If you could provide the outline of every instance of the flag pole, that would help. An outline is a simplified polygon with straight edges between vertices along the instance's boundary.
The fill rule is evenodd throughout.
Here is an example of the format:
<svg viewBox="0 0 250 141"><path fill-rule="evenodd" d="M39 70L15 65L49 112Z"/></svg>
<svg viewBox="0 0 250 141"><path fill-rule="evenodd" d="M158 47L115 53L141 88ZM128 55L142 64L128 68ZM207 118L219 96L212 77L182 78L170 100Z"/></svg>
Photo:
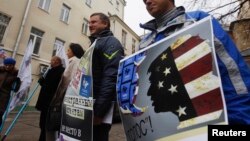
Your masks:
<svg viewBox="0 0 250 141"><path fill-rule="evenodd" d="M38 81L36 85L35 86L35 87L31 93L31 94L26 101L20 110L15 118L12 122L11 124L6 131L2 139L0 140L3 141L4 141L7 136L10 132L14 126L17 120L22 113L25 109L27 107L27 103L28 104L35 93L39 85Z"/></svg>
<svg viewBox="0 0 250 141"><path fill-rule="evenodd" d="M11 94L10 99L7 106L7 109L5 110L5 113L4 113L4 123L9 113L14 108L10 109L11 107L14 107L10 105L13 105L12 102L14 98L16 98L17 93L20 93L20 89L21 89L21 87L24 87L24 88L27 87L27 85L30 85L31 84L31 62L28 61L31 61L32 50L33 51L34 46L32 40L30 40L26 49L24 56L23 56L23 59L21 64L21 70L18 71L18 74L17 77L19 77L21 79L22 83L23 83L24 79L26 79L25 83L24 84L21 84L20 88L19 89L18 92L16 92L16 95L13 94L12 89L10 93ZM3 128L3 126L1 126L0 130L1 129L0 132L2 132L2 128ZM24 72L27 72L27 71L30 72L30 75ZM14 85L14 88L16 86L16 83L13 84ZM30 84L27 84L27 83L30 83ZM28 65L27 63L29 63ZM25 71L24 69L26 69ZM23 72L21 73L21 71ZM26 86L24 84L26 84ZM25 68L26 65L26 68ZM27 70L30 70L30 71ZM16 104L16 103L13 103Z"/></svg>
<svg viewBox="0 0 250 141"><path fill-rule="evenodd" d="M1 125L0 128L0 133L1 133L4 126L4 124L6 120L9 113L9 110L12 99L15 95L16 93L14 91L14 87L15 89L17 84L16 83L18 82L14 82L12 86L12 89L10 94L10 98L7 105L6 109L3 116L3 120Z"/></svg>
<svg viewBox="0 0 250 141"><path fill-rule="evenodd" d="M6 131L5 134L1 140L2 141L4 141L7 136L14 126L17 120L22 113L25 109L33 96L35 93L39 85L39 83L37 82L34 89L32 91L30 95L29 93L29 96L25 103L24 103L22 107L18 113L15 118L12 122L11 124ZM45 78L47 74L49 69L51 68L49 66L46 71L43 75L42 77ZM8 107L10 105L9 103Z"/></svg>
<svg viewBox="0 0 250 141"><path fill-rule="evenodd" d="M8 104L3 116L3 117L0 117L1 118L2 118L2 123L0 127L0 133L1 133L4 126L4 124L7 118L8 112L9 106L10 108L10 103L12 99L14 94L15 94L13 90L11 90L11 92L10 96L11 96L8 102Z"/></svg>

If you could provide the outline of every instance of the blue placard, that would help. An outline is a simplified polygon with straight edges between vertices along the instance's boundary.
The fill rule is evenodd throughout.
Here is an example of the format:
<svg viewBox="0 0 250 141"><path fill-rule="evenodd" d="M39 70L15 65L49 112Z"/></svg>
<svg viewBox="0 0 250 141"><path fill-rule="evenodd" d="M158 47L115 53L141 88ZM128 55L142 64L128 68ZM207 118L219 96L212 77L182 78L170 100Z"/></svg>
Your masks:
<svg viewBox="0 0 250 141"><path fill-rule="evenodd" d="M89 96L90 98L91 90L91 77L86 75L82 75L81 84L80 91L80 95L88 98Z"/></svg>

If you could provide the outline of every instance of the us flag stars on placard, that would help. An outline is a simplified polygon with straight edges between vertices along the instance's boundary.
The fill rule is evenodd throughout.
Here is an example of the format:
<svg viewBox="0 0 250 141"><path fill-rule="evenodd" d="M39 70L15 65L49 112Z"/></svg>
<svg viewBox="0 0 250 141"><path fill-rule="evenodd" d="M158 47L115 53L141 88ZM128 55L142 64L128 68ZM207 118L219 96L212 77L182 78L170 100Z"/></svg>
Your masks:
<svg viewBox="0 0 250 141"><path fill-rule="evenodd" d="M223 105L222 101L220 88L219 81L218 77L213 73L213 68L212 61L213 63L211 48L206 41L202 39L198 36L193 36L187 35L179 39L155 58L148 69L148 72L150 84L147 95L151 97L153 107L156 113L165 112L171 112L177 116L180 120L181 128L184 127L190 126L190 123L194 124L199 123L218 118L223 110ZM193 120L189 123L188 120Z"/></svg>

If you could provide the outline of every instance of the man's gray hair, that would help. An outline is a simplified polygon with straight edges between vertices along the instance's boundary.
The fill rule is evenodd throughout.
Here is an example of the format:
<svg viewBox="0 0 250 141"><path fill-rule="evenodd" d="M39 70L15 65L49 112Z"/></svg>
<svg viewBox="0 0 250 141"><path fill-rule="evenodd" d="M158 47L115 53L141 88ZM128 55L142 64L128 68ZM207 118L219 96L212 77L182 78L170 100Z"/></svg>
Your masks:
<svg viewBox="0 0 250 141"><path fill-rule="evenodd" d="M93 13L93 15L92 13L90 17L95 16L99 16L101 20L102 21L106 23L107 25L107 29L110 29L110 20L108 16L103 13Z"/></svg>

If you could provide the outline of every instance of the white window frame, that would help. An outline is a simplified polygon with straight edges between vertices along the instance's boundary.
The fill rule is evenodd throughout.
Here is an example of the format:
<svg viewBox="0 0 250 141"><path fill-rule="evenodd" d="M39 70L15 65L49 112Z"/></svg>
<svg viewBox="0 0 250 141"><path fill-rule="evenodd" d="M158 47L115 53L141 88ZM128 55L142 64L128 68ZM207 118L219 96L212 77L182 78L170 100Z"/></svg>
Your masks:
<svg viewBox="0 0 250 141"><path fill-rule="evenodd" d="M62 21L66 23L68 23L70 11L70 7L65 4L63 4L63 6L61 10L60 19Z"/></svg>
<svg viewBox="0 0 250 141"><path fill-rule="evenodd" d="M34 54L38 55L40 50L40 48L42 41L42 37L44 33L44 32L36 28L32 27L29 39L29 41L32 40L34 44L34 48L33 53Z"/></svg>
<svg viewBox="0 0 250 141"><path fill-rule="evenodd" d="M127 32L124 30L122 30L122 45L126 50L126 44Z"/></svg>
<svg viewBox="0 0 250 141"><path fill-rule="evenodd" d="M12 18L2 13L0 13L0 44L3 43L4 35L5 37L6 30L8 27L9 23L11 19Z"/></svg>
<svg viewBox="0 0 250 141"><path fill-rule="evenodd" d="M55 56L58 49L58 48L62 48L60 47L64 48L65 41L62 40L58 38L56 38L54 44L52 55L53 56Z"/></svg>
<svg viewBox="0 0 250 141"><path fill-rule="evenodd" d="M111 0L108 1L113 5L113 1Z"/></svg>
<svg viewBox="0 0 250 141"><path fill-rule="evenodd" d="M49 11L51 0L40 0L39 3L38 7L46 11Z"/></svg>
<svg viewBox="0 0 250 141"><path fill-rule="evenodd" d="M92 1L93 0L86 0L85 3L87 5L90 7L91 7Z"/></svg>
<svg viewBox="0 0 250 141"><path fill-rule="evenodd" d="M83 18L82 31L83 34L87 35L88 31L88 25L89 21L85 18Z"/></svg>
<svg viewBox="0 0 250 141"><path fill-rule="evenodd" d="M135 53L136 40L132 38L132 53Z"/></svg>

